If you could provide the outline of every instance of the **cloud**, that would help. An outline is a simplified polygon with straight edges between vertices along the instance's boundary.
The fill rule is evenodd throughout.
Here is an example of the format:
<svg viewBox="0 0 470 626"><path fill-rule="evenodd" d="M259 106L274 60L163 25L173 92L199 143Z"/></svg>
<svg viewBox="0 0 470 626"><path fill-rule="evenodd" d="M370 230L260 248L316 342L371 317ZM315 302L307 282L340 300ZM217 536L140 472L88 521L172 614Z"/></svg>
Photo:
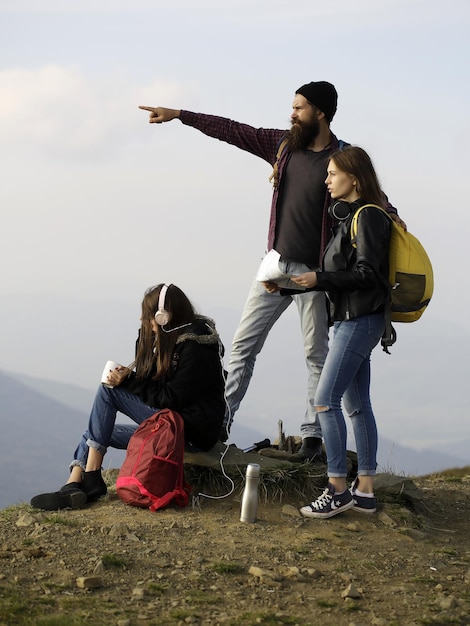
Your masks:
<svg viewBox="0 0 470 626"><path fill-rule="evenodd" d="M20 151L26 147L54 157L95 158L108 154L125 145L122 141L130 136L137 123L141 123L141 119L129 114L142 102L155 103L156 97L168 100L177 100L183 87L175 83L159 81L142 87L134 86L125 73L116 72L113 76L90 78L77 66L65 67L58 65L48 65L37 69L13 69L0 72L0 140L4 144L10 144L13 150Z"/></svg>

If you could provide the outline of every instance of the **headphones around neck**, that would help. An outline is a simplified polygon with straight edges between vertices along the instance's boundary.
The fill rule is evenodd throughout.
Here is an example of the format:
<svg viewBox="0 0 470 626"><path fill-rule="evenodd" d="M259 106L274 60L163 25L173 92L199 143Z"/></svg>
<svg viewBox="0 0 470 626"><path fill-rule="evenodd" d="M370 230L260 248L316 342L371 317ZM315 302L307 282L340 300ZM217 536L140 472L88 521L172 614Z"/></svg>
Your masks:
<svg viewBox="0 0 470 626"><path fill-rule="evenodd" d="M169 323L171 317L168 311L165 310L165 302L166 294L168 290L170 285L164 284L162 287L159 295L158 308L157 312L155 314L155 320L158 325L163 326Z"/></svg>
<svg viewBox="0 0 470 626"><path fill-rule="evenodd" d="M339 200L337 201L333 201L328 210L329 215L331 218L340 222L345 220L349 218L353 212L359 208L359 203L355 201L350 203L343 200Z"/></svg>

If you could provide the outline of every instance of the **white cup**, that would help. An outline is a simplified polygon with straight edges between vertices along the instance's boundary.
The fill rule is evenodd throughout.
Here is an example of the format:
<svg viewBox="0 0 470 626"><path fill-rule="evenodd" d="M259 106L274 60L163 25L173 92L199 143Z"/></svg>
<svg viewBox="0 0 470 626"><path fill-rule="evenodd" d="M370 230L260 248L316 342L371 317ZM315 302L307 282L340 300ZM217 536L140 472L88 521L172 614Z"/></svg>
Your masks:
<svg viewBox="0 0 470 626"><path fill-rule="evenodd" d="M107 361L102 374L101 381L102 384L110 388L113 388L113 385L109 383L108 377L111 371L115 370L116 368L123 367L118 363L114 361Z"/></svg>

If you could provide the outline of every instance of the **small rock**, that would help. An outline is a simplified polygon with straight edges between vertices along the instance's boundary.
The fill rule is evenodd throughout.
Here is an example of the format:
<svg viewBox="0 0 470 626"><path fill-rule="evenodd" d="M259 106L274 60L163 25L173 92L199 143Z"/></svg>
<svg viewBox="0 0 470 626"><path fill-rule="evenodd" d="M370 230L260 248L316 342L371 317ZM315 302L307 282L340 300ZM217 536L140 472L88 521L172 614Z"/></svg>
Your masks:
<svg viewBox="0 0 470 626"><path fill-rule="evenodd" d="M412 528L405 528L404 533L414 540L422 540L427 539L427 535L425 532Z"/></svg>
<svg viewBox="0 0 470 626"><path fill-rule="evenodd" d="M297 517L297 518L301 517L299 510L295 507L291 505L283 505L281 511L282 514L293 517Z"/></svg>
<svg viewBox="0 0 470 626"><path fill-rule="evenodd" d="M34 524L36 520L35 519L31 514L27 513L21 515L17 521L15 526L22 527L26 527L30 526Z"/></svg>
<svg viewBox="0 0 470 626"><path fill-rule="evenodd" d="M395 521L388 515L386 513L382 511L377 516L379 520L380 521L385 525L391 527L396 527L397 525Z"/></svg>
<svg viewBox="0 0 470 626"><path fill-rule="evenodd" d="M294 566L289 566L291 567L288 567L286 572L285 573L286 577L290 578L294 577L298 577L300 575L300 571L298 567Z"/></svg>
<svg viewBox="0 0 470 626"><path fill-rule="evenodd" d="M138 542L141 540L133 533L129 533L126 535L126 539L131 541Z"/></svg>
<svg viewBox="0 0 470 626"><path fill-rule="evenodd" d="M275 581L280 581L283 577L270 570L263 569L256 566L251 566L247 572L252 575L261 579L264 578L268 578Z"/></svg>
<svg viewBox="0 0 470 626"><path fill-rule="evenodd" d="M345 599L349 598L350 599L359 599L362 597L360 593L355 586L351 583L341 594L341 597Z"/></svg>
<svg viewBox="0 0 470 626"><path fill-rule="evenodd" d="M457 602L455 598L451 596L450 596L440 600L439 605L442 610L446 610L455 609L457 606Z"/></svg>
<svg viewBox="0 0 470 626"><path fill-rule="evenodd" d="M145 595L145 591L143 587L137 587L133 589L132 594L132 599L135 600L141 600L143 599Z"/></svg>
<svg viewBox="0 0 470 626"><path fill-rule="evenodd" d="M122 522L118 522L112 526L109 532L109 535L112 536L120 537L125 536L129 534L129 530L126 524Z"/></svg>
<svg viewBox="0 0 470 626"><path fill-rule="evenodd" d="M86 576L82 577L78 577L76 580L77 587L82 589L86 589L97 588L103 586L103 579L99 576Z"/></svg>

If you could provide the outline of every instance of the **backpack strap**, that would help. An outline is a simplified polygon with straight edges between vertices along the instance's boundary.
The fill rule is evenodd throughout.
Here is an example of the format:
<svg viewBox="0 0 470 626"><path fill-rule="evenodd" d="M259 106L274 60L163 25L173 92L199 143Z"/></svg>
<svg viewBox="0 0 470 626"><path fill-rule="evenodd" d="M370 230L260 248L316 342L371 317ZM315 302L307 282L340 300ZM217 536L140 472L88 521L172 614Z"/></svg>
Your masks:
<svg viewBox="0 0 470 626"><path fill-rule="evenodd" d="M381 345L385 353L390 354L389 349L396 341L397 335L391 321L391 291L393 288L391 284L380 276L383 280L383 282L386 287L388 294L384 307L385 327L384 333L381 340ZM367 207L373 207L378 209L384 213L389 219L393 226L393 221L385 210L378 205L372 204L367 204L358 208L352 218L350 230L351 243L354 248L356 248L357 227L359 214L361 210Z"/></svg>
<svg viewBox="0 0 470 626"><path fill-rule="evenodd" d="M284 149L288 143L288 139L286 136L280 143L278 149L275 162L273 166L273 171L269 178L269 182L272 182L273 189L277 189L279 185L279 174L278 167L280 159Z"/></svg>

